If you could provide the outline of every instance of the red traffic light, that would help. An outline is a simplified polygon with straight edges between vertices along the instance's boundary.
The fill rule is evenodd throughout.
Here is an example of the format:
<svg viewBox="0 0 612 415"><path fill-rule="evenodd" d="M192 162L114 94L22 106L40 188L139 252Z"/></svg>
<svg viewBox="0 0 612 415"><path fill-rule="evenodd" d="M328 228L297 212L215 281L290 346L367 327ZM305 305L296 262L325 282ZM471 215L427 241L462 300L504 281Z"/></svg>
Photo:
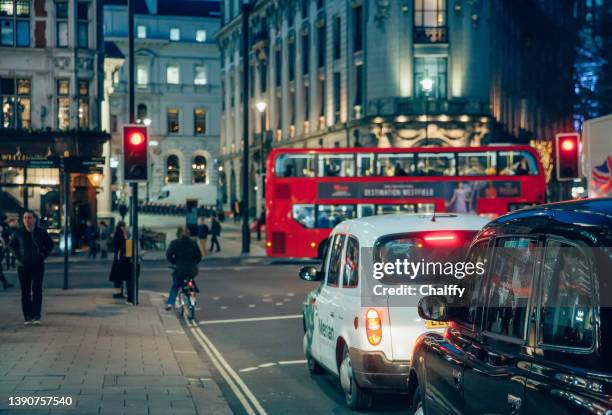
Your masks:
<svg viewBox="0 0 612 415"><path fill-rule="evenodd" d="M566 138L562 140L561 145L561 149L568 152L571 151L572 151L576 148L575 141L573 138Z"/></svg>
<svg viewBox="0 0 612 415"><path fill-rule="evenodd" d="M580 136L576 133L564 133L556 135L555 148L556 146L556 163L557 181L566 181L575 179L580 177L580 148L579 150Z"/></svg>
<svg viewBox="0 0 612 415"><path fill-rule="evenodd" d="M140 125L125 125L123 129L123 152L124 174L124 180L129 181L146 181L148 177L148 159L147 130L146 126Z"/></svg>
<svg viewBox="0 0 612 415"><path fill-rule="evenodd" d="M141 133L137 131L135 132L133 132L130 137L130 143L133 145L137 146L143 143L144 143L145 139L142 133Z"/></svg>

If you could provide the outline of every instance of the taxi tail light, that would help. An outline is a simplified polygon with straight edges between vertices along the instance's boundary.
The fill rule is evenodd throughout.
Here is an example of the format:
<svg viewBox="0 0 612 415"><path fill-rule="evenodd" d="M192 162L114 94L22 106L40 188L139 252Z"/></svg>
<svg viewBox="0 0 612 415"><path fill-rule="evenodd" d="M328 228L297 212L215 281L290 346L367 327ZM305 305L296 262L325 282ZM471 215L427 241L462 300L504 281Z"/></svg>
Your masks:
<svg viewBox="0 0 612 415"><path fill-rule="evenodd" d="M382 337L382 322L378 311L374 309L369 309L366 313L365 323L367 339L371 345L376 346L380 344Z"/></svg>

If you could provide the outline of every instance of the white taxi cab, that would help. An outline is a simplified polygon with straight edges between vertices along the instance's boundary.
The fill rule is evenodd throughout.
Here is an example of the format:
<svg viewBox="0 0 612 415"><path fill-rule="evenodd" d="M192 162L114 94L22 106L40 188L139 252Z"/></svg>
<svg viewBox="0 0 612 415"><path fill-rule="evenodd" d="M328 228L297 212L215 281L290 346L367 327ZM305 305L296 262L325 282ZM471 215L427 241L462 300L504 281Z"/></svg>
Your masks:
<svg viewBox="0 0 612 415"><path fill-rule="evenodd" d="M328 247L321 271L311 265L300 269L300 278L307 281L320 281L320 285L306 296L303 312L304 337L303 347L310 372L316 374L325 370L339 377L345 395L347 406L353 409L362 409L371 406L371 392L382 389L404 391L409 371L409 366L414 343L418 336L428 330L443 330L443 326L435 326L436 322L424 321L419 317L416 306L397 306L388 295L373 306L364 301L363 291L368 285L366 278L372 278L372 268L364 267L369 255L380 256L382 252L398 252L406 258L413 247L438 247L443 252L455 252L467 246L472 239L489 220L474 215L442 214L433 215L407 214L368 217L345 221L335 227L330 235Z"/></svg>

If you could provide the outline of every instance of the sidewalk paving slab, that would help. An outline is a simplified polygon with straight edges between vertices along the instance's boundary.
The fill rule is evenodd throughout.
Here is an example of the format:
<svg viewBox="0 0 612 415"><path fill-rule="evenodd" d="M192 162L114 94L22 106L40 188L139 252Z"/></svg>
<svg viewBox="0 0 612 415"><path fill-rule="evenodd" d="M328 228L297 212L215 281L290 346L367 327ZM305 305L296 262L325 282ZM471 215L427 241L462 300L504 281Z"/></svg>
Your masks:
<svg viewBox="0 0 612 415"><path fill-rule="evenodd" d="M112 298L110 290L96 289L77 289L66 291L49 289L45 291L42 326L24 326L17 293L3 293L0 308L0 414L63 414L128 415L232 414L231 410L209 370L197 354L174 313L163 311L163 299L157 293L141 292L140 305L134 307ZM22 407L9 406L10 396L72 397L72 404L68 406Z"/></svg>

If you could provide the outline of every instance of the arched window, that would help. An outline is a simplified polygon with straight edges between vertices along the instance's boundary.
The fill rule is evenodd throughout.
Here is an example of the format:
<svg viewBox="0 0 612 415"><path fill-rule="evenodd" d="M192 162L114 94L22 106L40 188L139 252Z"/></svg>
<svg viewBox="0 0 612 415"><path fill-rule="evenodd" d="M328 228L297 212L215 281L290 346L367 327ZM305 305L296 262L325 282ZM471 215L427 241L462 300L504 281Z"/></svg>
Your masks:
<svg viewBox="0 0 612 415"><path fill-rule="evenodd" d="M141 104L143 103L137 105L137 118L141 123L144 122L145 119L148 118L148 112L146 104Z"/></svg>
<svg viewBox="0 0 612 415"><path fill-rule="evenodd" d="M205 157L201 155L198 155L194 157L192 165L192 183L207 183L207 166Z"/></svg>
<svg viewBox="0 0 612 415"><path fill-rule="evenodd" d="M172 183L180 183L180 167L179 160L178 156L174 155L170 155L167 159L166 164L166 176L165 181L167 184Z"/></svg>

